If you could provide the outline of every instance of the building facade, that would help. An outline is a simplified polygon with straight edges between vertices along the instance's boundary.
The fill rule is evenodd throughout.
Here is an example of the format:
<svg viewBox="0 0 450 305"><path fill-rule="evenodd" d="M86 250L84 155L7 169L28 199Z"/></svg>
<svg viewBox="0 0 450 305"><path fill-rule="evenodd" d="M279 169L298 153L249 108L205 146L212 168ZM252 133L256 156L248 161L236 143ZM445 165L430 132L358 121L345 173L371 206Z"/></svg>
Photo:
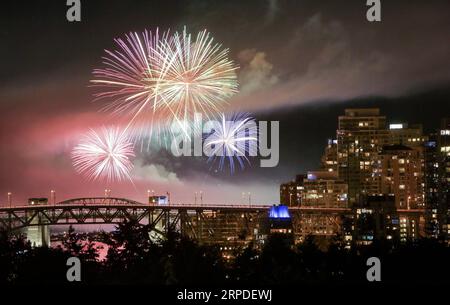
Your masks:
<svg viewBox="0 0 450 305"><path fill-rule="evenodd" d="M423 209L425 196L424 190L423 157L422 147L417 147L413 148L403 145L396 144L384 146L380 156L380 168L378 172L381 178L381 194L390 194L395 196L396 209Z"/></svg>
<svg viewBox="0 0 450 305"><path fill-rule="evenodd" d="M295 179L295 180L284 183L280 185L280 203L289 206L300 206L301 204L302 195L303 187L303 183L305 176L303 175L297 175Z"/></svg>
<svg viewBox="0 0 450 305"><path fill-rule="evenodd" d="M386 117L381 115L379 109L345 109L345 115L338 117L337 144L337 151L338 173L340 178L347 182L348 186L349 205L356 203L361 195L380 193L380 178L377 172L379 156L382 146L389 143L389 132L386 128Z"/></svg>
<svg viewBox="0 0 450 305"><path fill-rule="evenodd" d="M422 125L410 125L404 122L388 124L387 119L376 107L365 109L346 109L344 115L338 117L337 140L329 140L322 155L320 170L310 172L305 176L299 176L293 181L280 186L280 202L293 206L318 208L317 212L303 214L301 219L296 219L296 228L300 228L299 236L348 234L348 227L357 230L357 223L366 218L378 220L376 231L371 238L397 239L403 241L420 238L425 236L450 240L450 210L449 201L450 167L450 119L445 119L435 134L424 135ZM348 215L341 215L340 219L333 214L333 208L356 209L349 221ZM361 234L357 232L355 238L361 241ZM342 225L350 221L354 224L351 226ZM366 206L361 208L362 201Z"/></svg>

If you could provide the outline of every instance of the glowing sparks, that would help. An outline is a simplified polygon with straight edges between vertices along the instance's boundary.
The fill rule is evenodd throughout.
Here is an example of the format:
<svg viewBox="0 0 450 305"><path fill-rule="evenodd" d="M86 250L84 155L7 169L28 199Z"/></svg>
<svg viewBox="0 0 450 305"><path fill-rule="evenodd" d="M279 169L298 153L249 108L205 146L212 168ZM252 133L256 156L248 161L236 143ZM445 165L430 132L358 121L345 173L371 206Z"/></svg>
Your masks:
<svg viewBox="0 0 450 305"><path fill-rule="evenodd" d="M195 113L200 113L208 117L218 113L226 102L237 90L236 66L228 58L228 49L224 49L205 31L199 32L194 39L184 28L182 33L177 32L170 36L167 32L160 36L157 30L155 34L147 31L141 34L131 33L123 39L115 39L119 49L113 52L106 51L107 55L104 59L105 68L97 69L93 72L95 79L91 81L94 85L105 87L105 91L96 95L99 98L112 98L106 109L129 117L129 124L138 135L151 135L155 122L165 130L174 122L191 122Z"/></svg>
<svg viewBox="0 0 450 305"><path fill-rule="evenodd" d="M239 164L240 168L244 169L244 161L250 162L247 156L256 156L258 140L257 135L258 132L256 123L254 119L245 115L235 115L228 119L222 114L220 122L215 122L212 133L206 137L204 145L208 152L209 157L208 162L214 162L215 160L219 160L218 165L219 170L223 170L226 160L228 160L230 170L232 174L235 169L235 160Z"/></svg>
<svg viewBox="0 0 450 305"><path fill-rule="evenodd" d="M150 62L150 58L156 58L153 52L158 49L158 45L168 37L168 33L164 33L160 36L158 30L154 33L147 31L140 34L136 33L126 34L124 39L119 38L115 40L118 48L114 51L105 50L106 55L103 59L104 68L100 69L95 69L93 72L95 79L91 80L94 85L102 87L104 91L95 95L97 99L101 99L108 98L110 102L104 107L104 110L111 111L117 115L128 117L131 126L143 128L149 126L157 119L156 113L157 101L157 82L158 76L154 75L152 67L155 64Z"/></svg>
<svg viewBox="0 0 450 305"><path fill-rule="evenodd" d="M229 50L221 48L205 30L198 33L194 40L185 28L182 33L176 32L170 40L166 40L158 46L158 51L153 53L157 56L152 60L154 73L160 75L157 81L159 90L161 111L166 112L167 116L176 121L192 121L194 113L200 113L208 117L217 114L230 97L237 91L236 68L227 57Z"/></svg>
<svg viewBox="0 0 450 305"><path fill-rule="evenodd" d="M117 128L111 128L102 127L100 134L92 130L84 136L78 145L72 150L72 160L74 166L78 173L85 175L89 180L106 179L108 181L119 181L125 179L131 179L130 172L133 167L131 158L135 156L133 149L134 145L125 134Z"/></svg>

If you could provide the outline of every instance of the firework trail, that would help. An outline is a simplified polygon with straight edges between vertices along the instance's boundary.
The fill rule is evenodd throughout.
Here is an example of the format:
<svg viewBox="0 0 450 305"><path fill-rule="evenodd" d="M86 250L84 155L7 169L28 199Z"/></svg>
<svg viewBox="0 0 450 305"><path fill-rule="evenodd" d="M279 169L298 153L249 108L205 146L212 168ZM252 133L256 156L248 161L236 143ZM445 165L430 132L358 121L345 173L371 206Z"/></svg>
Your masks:
<svg viewBox="0 0 450 305"><path fill-rule="evenodd" d="M103 57L105 68L93 70L95 79L91 80L94 85L107 88L104 92L97 94L97 98L111 98L112 102L104 108L114 113L130 117L127 129L132 125L139 136L151 136L155 124L168 131L173 123L177 123L181 128L191 122L195 113L200 113L208 117L217 114L223 107L227 101L237 90L236 66L228 58L228 49L222 49L221 45L215 42L206 30L199 32L194 39L184 28L182 33L175 32L172 36L165 32L161 35L147 31L141 34L131 33L125 36L125 40L121 39L115 39L119 49L113 52L106 50L107 56Z"/></svg>
<svg viewBox="0 0 450 305"><path fill-rule="evenodd" d="M213 123L214 127L211 133L207 135L204 144L205 150L208 150L208 162L215 163L218 159L218 169L222 171L227 160L228 162L231 174L233 174L235 169L235 162L239 163L240 170L244 169L244 161L250 164L247 156L256 156L258 141L257 136L258 132L255 120L245 114L236 114L227 118L223 113L220 122Z"/></svg>
<svg viewBox="0 0 450 305"><path fill-rule="evenodd" d="M99 133L91 129L82 139L78 145L72 151L72 158L73 164L77 172L84 175L90 180L105 179L109 182L127 179L131 181L130 172L133 167L133 165L130 159L135 156L133 150L134 144L130 141L128 136L117 128L111 127L103 127Z"/></svg>

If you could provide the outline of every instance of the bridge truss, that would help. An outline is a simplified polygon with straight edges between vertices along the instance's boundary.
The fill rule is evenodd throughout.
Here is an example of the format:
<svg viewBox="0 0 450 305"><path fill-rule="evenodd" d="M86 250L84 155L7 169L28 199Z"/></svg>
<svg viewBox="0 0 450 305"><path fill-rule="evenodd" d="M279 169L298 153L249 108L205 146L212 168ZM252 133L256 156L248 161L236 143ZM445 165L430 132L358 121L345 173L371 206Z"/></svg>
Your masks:
<svg viewBox="0 0 450 305"><path fill-rule="evenodd" d="M80 198L68 200L52 205L30 205L5 208L0 208L0 229L13 233L25 228L35 226L111 224L117 224L127 221L135 221L147 225L150 231L163 236L170 231L175 231L204 243L227 244L242 244L260 238L264 231L263 227L268 215L269 205L186 205L182 204L160 205L145 204L122 198L97 197L95 198ZM352 209L342 208L290 207L289 209L292 219L293 231L296 239L302 238L308 235L334 235L342 230L342 217L352 215ZM399 211L400 214L422 213L421 211Z"/></svg>
<svg viewBox="0 0 450 305"><path fill-rule="evenodd" d="M267 217L268 206L209 206L187 205L149 205L121 198L78 198L61 202L54 205L31 205L7 208L0 208L0 229L12 232L19 232L25 228L35 226L72 225L117 224L127 221L133 221L148 225L149 231L165 236L169 231L175 231L204 243L212 242L217 243L230 243L234 237L237 243L252 239L252 235L259 226L262 218Z"/></svg>

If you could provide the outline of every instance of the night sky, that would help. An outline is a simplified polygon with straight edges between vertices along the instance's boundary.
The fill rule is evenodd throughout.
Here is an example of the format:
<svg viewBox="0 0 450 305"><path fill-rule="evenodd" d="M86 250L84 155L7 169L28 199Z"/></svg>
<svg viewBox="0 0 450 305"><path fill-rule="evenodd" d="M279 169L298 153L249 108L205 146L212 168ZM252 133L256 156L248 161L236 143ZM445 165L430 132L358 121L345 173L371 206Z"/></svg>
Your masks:
<svg viewBox="0 0 450 305"><path fill-rule="evenodd" d="M193 202L195 191L203 190L207 203L241 203L241 192L251 192L253 203L277 203L279 182L292 179L296 173L317 169L326 140L335 136L337 117L347 107L379 107L391 122L423 123L427 132L439 127L439 119L450 115L450 1L382 1L382 22L370 24L366 19L366 0L344 1L138 1L82 1L82 22L69 23L66 19L66 0L3 3L0 15L0 140L0 204L5 204L7 191L12 191L15 204L23 204L28 197L49 196L50 190L55 188L58 200L84 196L101 196L105 188L113 189L111 195L144 201L148 188L160 193L171 192L173 201ZM246 111L258 119L280 121L280 162L277 168L259 168L257 159L243 170L230 175L229 171L218 172L211 169L205 158L176 158L162 148L153 147L150 151L137 151L133 176L135 187L129 182L107 184L103 182L89 182L75 172L71 163L70 152L83 132L114 120L108 114L101 112L102 102L93 102L94 89L89 86L93 68L99 67L105 49L114 49L113 39L132 31L155 30L182 30L185 25L190 33L206 29L224 46L230 49L230 57L238 66L239 93L230 101L227 112Z"/></svg>

